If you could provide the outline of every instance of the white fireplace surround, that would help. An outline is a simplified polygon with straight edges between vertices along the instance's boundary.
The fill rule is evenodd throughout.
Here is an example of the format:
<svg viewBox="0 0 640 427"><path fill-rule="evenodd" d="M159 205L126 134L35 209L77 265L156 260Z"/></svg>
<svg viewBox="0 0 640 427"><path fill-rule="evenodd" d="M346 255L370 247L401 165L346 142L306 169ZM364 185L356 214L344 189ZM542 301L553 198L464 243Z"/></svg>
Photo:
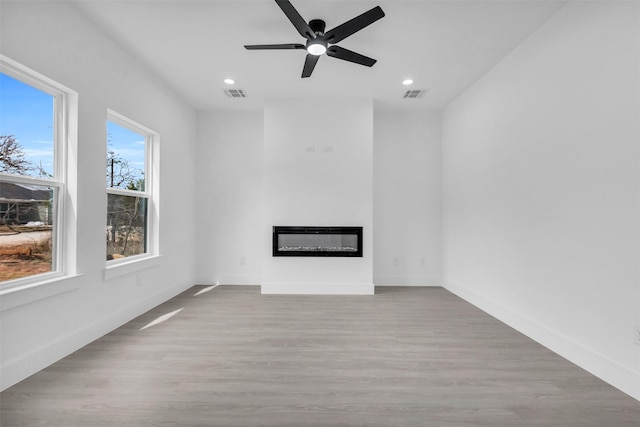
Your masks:
<svg viewBox="0 0 640 427"><path fill-rule="evenodd" d="M266 103L264 112L263 191L264 210L263 223L263 246L262 293L339 294L374 294L373 275L373 104L371 100L336 101L322 100L312 103L295 100L279 100ZM363 226L363 256L355 258L312 257L308 258L270 256L272 249L272 227L277 224L337 226ZM318 120L326 125L317 127Z"/></svg>

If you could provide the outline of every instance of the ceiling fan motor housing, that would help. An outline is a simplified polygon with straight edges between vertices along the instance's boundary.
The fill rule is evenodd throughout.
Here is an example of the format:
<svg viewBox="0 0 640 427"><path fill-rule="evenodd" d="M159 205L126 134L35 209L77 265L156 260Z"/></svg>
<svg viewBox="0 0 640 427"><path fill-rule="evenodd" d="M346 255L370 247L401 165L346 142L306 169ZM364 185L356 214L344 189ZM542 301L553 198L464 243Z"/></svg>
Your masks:
<svg viewBox="0 0 640 427"><path fill-rule="evenodd" d="M325 53L327 49L328 44L324 38L324 31L326 26L325 21L318 19L313 20L309 21L308 25L314 33L314 37L308 37L306 44L306 48L307 52L313 55L321 55Z"/></svg>
<svg viewBox="0 0 640 427"><path fill-rule="evenodd" d="M315 35L320 37L324 35L326 24L324 20L318 19L314 19L310 21L309 20L308 26L314 31Z"/></svg>

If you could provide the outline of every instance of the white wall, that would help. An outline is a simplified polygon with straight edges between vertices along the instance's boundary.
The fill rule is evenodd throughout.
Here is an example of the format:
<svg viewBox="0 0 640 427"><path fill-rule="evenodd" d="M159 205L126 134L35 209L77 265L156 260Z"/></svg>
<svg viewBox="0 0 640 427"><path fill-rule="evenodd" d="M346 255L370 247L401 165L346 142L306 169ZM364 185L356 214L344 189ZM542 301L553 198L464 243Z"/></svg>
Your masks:
<svg viewBox="0 0 640 427"><path fill-rule="evenodd" d="M640 92L639 81L640 27L638 2L575 2L567 5L457 100L444 113L443 134L444 274L448 288L629 394L640 399L640 346L633 344L633 324L640 322L639 275L639 142Z"/></svg>
<svg viewBox="0 0 640 427"><path fill-rule="evenodd" d="M440 114L422 110L396 110L374 106L373 122L373 280L376 285L440 285L440 210ZM198 122L198 165L197 169L198 215L197 273L198 283L262 284L262 263L270 254L271 236L263 232L264 203L270 203L267 198L263 200L264 116L262 111L212 111L199 113ZM332 154L323 152L328 142L320 137L314 153L306 153L307 144L302 144L303 158L315 159L320 167L322 159L332 159Z"/></svg>
<svg viewBox="0 0 640 427"><path fill-rule="evenodd" d="M0 328L2 339L0 385L4 389L187 288L195 283L195 254L193 242L195 238L195 113L134 59L121 50L68 4L52 2L3 2L0 25L1 53L63 84L79 94L78 192L77 203L78 227L77 250L77 270L80 276L33 289L3 295ZM106 281L104 280L106 199L105 195L106 121L108 107L160 133L160 242L161 264Z"/></svg>
<svg viewBox="0 0 640 427"><path fill-rule="evenodd" d="M262 227L263 219L262 183L263 167L263 112L214 111L199 113L198 120L197 191L198 195L197 281L203 284L260 284L262 280L262 265L264 256Z"/></svg>
<svg viewBox="0 0 640 427"><path fill-rule="evenodd" d="M375 285L408 286L441 286L441 202L440 197L441 179L441 155L440 132L441 118L438 112L419 110L396 110L375 108L374 113L374 254L373 273Z"/></svg>
<svg viewBox="0 0 640 427"><path fill-rule="evenodd" d="M316 99L312 102L292 100L271 101L265 106L264 121L264 206L263 251L270 254L272 226L363 226L363 257L350 258L282 257L265 256L263 263L263 293L344 293L373 294L372 268L373 252L373 216L372 212L373 180L373 101L325 100Z"/></svg>

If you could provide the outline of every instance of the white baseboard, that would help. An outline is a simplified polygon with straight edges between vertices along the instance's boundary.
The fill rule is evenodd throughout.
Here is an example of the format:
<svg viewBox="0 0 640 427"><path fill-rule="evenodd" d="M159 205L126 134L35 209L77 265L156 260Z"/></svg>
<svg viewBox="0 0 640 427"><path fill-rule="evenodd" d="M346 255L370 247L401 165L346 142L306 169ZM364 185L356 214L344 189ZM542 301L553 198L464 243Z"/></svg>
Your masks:
<svg viewBox="0 0 640 427"><path fill-rule="evenodd" d="M380 275L373 277L373 281L376 286L405 286L428 287L441 287L441 280L439 277L425 276L392 276Z"/></svg>
<svg viewBox="0 0 640 427"><path fill-rule="evenodd" d="M444 288L508 325L599 378L634 398L640 401L640 372L635 372L557 333L498 304L493 301L481 296L462 286L446 281Z"/></svg>
<svg viewBox="0 0 640 427"><path fill-rule="evenodd" d="M261 294L295 294L318 295L374 295L375 289L373 283L306 283L302 282L298 283L275 283L261 283Z"/></svg>
<svg viewBox="0 0 640 427"><path fill-rule="evenodd" d="M17 359L8 362L0 367L0 391L4 390L34 374L119 327L143 313L179 294L192 286L186 284L180 287L167 289L152 295L144 300L123 308L103 318L82 327Z"/></svg>
<svg viewBox="0 0 640 427"><path fill-rule="evenodd" d="M225 275L221 276L214 280L210 279L202 279L197 281L197 283L202 284L208 283L208 284L231 285L259 285L262 281L262 277L254 275Z"/></svg>
<svg viewBox="0 0 640 427"><path fill-rule="evenodd" d="M222 286L260 286L259 282L244 282L238 283L237 281L234 281L230 282L220 282L216 283L202 282L197 283L195 286L201 286L206 287L211 286L215 287Z"/></svg>

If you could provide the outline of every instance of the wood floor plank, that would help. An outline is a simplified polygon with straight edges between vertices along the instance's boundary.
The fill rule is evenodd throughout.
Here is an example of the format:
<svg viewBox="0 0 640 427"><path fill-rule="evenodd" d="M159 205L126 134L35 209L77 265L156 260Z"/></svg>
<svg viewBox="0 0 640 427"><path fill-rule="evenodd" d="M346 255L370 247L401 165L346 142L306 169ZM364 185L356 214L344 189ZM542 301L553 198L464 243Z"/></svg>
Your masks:
<svg viewBox="0 0 640 427"><path fill-rule="evenodd" d="M317 296L261 295L258 287L222 287L194 296L203 287L194 287L0 394L0 423L3 427L22 426L449 426L521 426L640 427L640 403L441 288L376 288L376 296ZM142 330L155 319L174 312L167 320Z"/></svg>

